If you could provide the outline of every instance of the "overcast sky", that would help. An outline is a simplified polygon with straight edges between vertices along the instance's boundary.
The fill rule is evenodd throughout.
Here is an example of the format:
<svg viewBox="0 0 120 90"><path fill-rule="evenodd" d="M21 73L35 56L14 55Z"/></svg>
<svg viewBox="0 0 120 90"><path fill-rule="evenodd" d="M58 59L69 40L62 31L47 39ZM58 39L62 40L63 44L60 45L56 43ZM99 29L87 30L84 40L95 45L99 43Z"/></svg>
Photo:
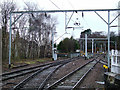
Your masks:
<svg viewBox="0 0 120 90"><path fill-rule="evenodd" d="M16 2L17 2L19 6L17 7L20 7L22 9L23 6L25 6L24 2L29 2L33 3L33 2L39 5L39 8L45 10L71 10L76 9L74 10L87 9L113 9L117 8L119 0L12 0ZM93 31L91 32L100 31L105 31L103 32L107 33L107 24L102 21L94 12L84 12L84 17L82 17L82 13L80 12L77 13L74 13L73 17L72 18L72 19L68 25L69 26L74 26L75 21L78 21L79 21L81 25L84 28L80 29L75 29L74 31L71 29L67 30L68 34L69 32L70 34L65 35L58 40L58 42L64 38L67 37L71 37L73 34L74 38L79 38L80 36L81 31L83 31L90 28ZM56 39L60 37L65 31L65 14L63 13L57 13L53 14L50 14L56 16L57 18L58 24L56 29L57 33L56 37L54 38ZM107 12L98 12L107 22ZM111 12L111 18L110 20L112 21L114 19L116 12ZM111 31L119 32L117 30L117 28L111 28ZM67 13L67 22L69 18L72 13ZM117 25L117 21L118 23L117 19L115 22L110 25ZM78 17L78 20L77 19Z"/></svg>

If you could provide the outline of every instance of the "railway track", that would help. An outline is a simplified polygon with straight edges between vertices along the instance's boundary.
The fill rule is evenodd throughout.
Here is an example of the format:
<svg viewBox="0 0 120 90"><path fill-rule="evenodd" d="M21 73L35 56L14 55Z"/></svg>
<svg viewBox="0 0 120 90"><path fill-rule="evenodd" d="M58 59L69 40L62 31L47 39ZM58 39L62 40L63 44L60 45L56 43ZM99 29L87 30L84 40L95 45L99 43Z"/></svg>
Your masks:
<svg viewBox="0 0 120 90"><path fill-rule="evenodd" d="M66 61L66 63L75 59L68 59L63 61L58 61L45 64L35 66L22 69L10 72L4 73L1 75L0 76L2 76L2 81L4 81L15 78L21 76L28 74L33 73L37 71L42 67L53 64L58 64L65 63ZM1 81L1 80L0 79L0 81Z"/></svg>
<svg viewBox="0 0 120 90"><path fill-rule="evenodd" d="M79 59L77 58L72 58L74 59L70 59L62 60L51 63L40 65L33 67L22 69L15 71L2 74L2 81L5 82L2 86L6 86L8 84L13 84L12 87L14 84L18 84L15 82L11 82L11 80L9 83L9 79L12 79L14 81L14 78L18 79L16 78L19 77L17 78L21 77L24 77L24 75L29 75L33 74L37 72L43 72L41 71L46 69L47 66L48 68L52 66L60 65L60 66L72 61ZM7 80L7 84L6 82Z"/></svg>
<svg viewBox="0 0 120 90"><path fill-rule="evenodd" d="M30 76L22 81L20 83L13 87L14 90L19 89L30 89L28 88L33 89L31 88L36 89L42 89L45 85L47 81L50 77L57 69L66 64L74 60L77 60L79 58L74 58L76 59L71 59L73 60L69 61L70 60L62 62L58 64L57 62L57 64L53 64L47 67L41 69L34 73Z"/></svg>
<svg viewBox="0 0 120 90"><path fill-rule="evenodd" d="M27 78L25 79L21 82L12 88L15 90L20 89L39 89L40 87L40 89L44 87L45 83L49 78L56 70L62 66L62 63L61 65L53 66L44 68L36 72Z"/></svg>
<svg viewBox="0 0 120 90"><path fill-rule="evenodd" d="M46 90L53 89L58 89L56 90L60 89L60 90L64 88L67 89L74 89L78 87L79 85L83 80L86 76L91 70L100 60L99 58L99 60L95 58L90 61L88 59L88 62L83 65L79 67L73 71L69 73L60 79L51 84L47 85L49 84L47 83L50 79L53 74L61 67L70 62L77 60L79 58L75 58L73 59L69 59L64 61L60 61L50 64L44 65L43 67L39 67L38 70L37 70L33 73L28 75L28 77L23 79L21 82L14 84L15 86L10 87L15 90L20 89L27 89L25 90L30 89L44 90L48 89Z"/></svg>
<svg viewBox="0 0 120 90"><path fill-rule="evenodd" d="M94 67L98 62L98 60L92 60L90 61L76 69L65 76L57 81L51 85L43 89L48 90L55 90L68 89L68 90L71 89L72 90L77 88L86 76L91 70L93 67L94 69Z"/></svg>
<svg viewBox="0 0 120 90"><path fill-rule="evenodd" d="M32 67L22 69L10 72L9 72L2 74L2 81L4 81L17 77L22 76L27 74L32 73L40 69L41 67L46 66L51 64L53 63L47 63L49 64L45 64Z"/></svg>
<svg viewBox="0 0 120 90"><path fill-rule="evenodd" d="M104 65L107 65L108 63L106 61L100 60L99 62Z"/></svg>

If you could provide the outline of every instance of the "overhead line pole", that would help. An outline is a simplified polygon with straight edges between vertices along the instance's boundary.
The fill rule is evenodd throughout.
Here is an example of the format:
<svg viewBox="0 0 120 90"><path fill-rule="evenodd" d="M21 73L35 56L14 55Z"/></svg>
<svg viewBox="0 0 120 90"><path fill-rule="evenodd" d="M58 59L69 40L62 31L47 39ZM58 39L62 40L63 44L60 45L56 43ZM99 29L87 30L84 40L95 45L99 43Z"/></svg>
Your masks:
<svg viewBox="0 0 120 90"><path fill-rule="evenodd" d="M9 38L9 69L11 66L11 38L12 28L12 24L11 26L12 22L12 13L10 13L10 25Z"/></svg>
<svg viewBox="0 0 120 90"><path fill-rule="evenodd" d="M85 57L87 60L87 34L85 34Z"/></svg>
<svg viewBox="0 0 120 90"><path fill-rule="evenodd" d="M94 40L107 40L107 38L88 38L87 39L88 40L92 40L92 55L94 52ZM82 40L86 39L87 38L83 38L79 38ZM96 50L95 49L95 51L96 51ZM85 52L86 52L86 51L85 50Z"/></svg>
<svg viewBox="0 0 120 90"><path fill-rule="evenodd" d="M117 50L117 42L115 41L109 41L112 42L115 46L115 50ZM100 43L98 42L103 42L105 44L107 43L105 42L109 43L106 41L96 41L96 42Z"/></svg>
<svg viewBox="0 0 120 90"><path fill-rule="evenodd" d="M92 39L92 55L94 52L94 46L93 48L94 44L94 39Z"/></svg>
<svg viewBox="0 0 120 90"><path fill-rule="evenodd" d="M110 70L110 11L108 11L108 67Z"/></svg>

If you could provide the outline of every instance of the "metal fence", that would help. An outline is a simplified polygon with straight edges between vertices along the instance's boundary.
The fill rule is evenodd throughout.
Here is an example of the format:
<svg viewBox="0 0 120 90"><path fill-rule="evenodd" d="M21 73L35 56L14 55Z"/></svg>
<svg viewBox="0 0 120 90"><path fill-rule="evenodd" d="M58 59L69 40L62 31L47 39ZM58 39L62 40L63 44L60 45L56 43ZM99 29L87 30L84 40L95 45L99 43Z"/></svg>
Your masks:
<svg viewBox="0 0 120 90"><path fill-rule="evenodd" d="M118 74L120 74L120 51L116 50L111 50L111 72Z"/></svg>

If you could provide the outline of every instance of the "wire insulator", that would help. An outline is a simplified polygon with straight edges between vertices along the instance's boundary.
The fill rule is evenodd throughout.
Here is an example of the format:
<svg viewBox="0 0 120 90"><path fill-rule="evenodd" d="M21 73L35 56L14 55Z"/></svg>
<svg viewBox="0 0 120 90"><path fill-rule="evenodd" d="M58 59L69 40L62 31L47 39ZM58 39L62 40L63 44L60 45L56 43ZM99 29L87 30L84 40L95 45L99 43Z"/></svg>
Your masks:
<svg viewBox="0 0 120 90"><path fill-rule="evenodd" d="M76 13L78 12L76 11L75 11Z"/></svg>
<svg viewBox="0 0 120 90"><path fill-rule="evenodd" d="M45 17L47 17L46 11L45 13Z"/></svg>
<svg viewBox="0 0 120 90"><path fill-rule="evenodd" d="M84 17L84 13L82 11L82 17Z"/></svg>

